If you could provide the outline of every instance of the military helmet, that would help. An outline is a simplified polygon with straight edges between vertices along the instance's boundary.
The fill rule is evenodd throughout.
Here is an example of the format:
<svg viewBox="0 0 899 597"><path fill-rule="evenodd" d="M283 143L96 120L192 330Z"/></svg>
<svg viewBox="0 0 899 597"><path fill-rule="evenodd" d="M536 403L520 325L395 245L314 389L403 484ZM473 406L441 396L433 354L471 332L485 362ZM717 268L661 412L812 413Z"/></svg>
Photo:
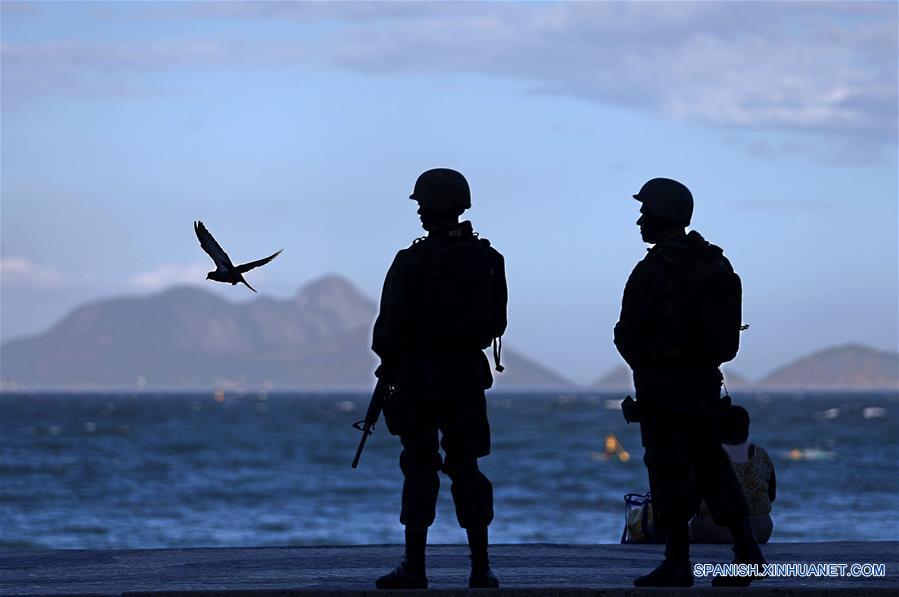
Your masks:
<svg viewBox="0 0 899 597"><path fill-rule="evenodd" d="M436 168L424 172L417 179L410 199L417 201L421 207L428 209L441 210L467 209L471 207L470 191L469 186L464 176L457 171L446 168Z"/></svg>
<svg viewBox="0 0 899 597"><path fill-rule="evenodd" d="M688 227L692 217L694 203L692 195L688 188L680 182L666 178L654 178L645 183L637 194L632 197L643 203L645 210L658 217L673 221Z"/></svg>

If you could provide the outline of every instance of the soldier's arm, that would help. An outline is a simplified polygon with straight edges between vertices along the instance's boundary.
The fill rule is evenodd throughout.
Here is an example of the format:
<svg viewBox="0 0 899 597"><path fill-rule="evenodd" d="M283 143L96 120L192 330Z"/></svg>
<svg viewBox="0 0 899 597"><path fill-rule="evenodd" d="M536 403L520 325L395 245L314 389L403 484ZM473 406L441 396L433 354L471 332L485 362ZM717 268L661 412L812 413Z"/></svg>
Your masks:
<svg viewBox="0 0 899 597"><path fill-rule="evenodd" d="M374 326L373 334L372 349L380 358L381 362L376 372L378 378L389 383L394 382L399 360L401 357L403 344L409 334L409 305L413 267L410 250L405 249L398 252L386 276L381 296L379 313Z"/></svg>
<svg viewBox="0 0 899 597"><path fill-rule="evenodd" d="M657 318L658 304L664 273L654 258L644 258L633 270L628 280L623 294L621 314L614 330L614 342L619 352L632 369L637 369L650 360L655 339L653 334L655 327L654 323Z"/></svg>

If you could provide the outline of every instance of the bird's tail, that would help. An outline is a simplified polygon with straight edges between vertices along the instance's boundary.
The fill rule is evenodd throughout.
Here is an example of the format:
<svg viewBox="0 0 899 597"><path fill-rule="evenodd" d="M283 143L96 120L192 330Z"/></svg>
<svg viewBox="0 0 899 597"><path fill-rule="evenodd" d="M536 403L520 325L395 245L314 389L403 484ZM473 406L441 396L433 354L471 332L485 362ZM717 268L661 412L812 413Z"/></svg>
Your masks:
<svg viewBox="0 0 899 597"><path fill-rule="evenodd" d="M243 277L241 277L240 281L253 291L254 293L257 292L253 287L249 285Z"/></svg>

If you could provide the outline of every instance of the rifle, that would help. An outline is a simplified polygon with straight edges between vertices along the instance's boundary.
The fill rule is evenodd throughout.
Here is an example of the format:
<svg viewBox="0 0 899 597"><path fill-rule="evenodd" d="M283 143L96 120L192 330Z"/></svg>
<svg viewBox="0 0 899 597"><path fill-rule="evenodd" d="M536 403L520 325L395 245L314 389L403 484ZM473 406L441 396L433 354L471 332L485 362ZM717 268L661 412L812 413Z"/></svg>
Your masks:
<svg viewBox="0 0 899 597"><path fill-rule="evenodd" d="M354 428L363 432L354 458L351 466L355 469L358 464L367 439L371 434L383 408L385 401L392 391L392 386L380 380L379 380L376 385L364 420L353 423Z"/></svg>

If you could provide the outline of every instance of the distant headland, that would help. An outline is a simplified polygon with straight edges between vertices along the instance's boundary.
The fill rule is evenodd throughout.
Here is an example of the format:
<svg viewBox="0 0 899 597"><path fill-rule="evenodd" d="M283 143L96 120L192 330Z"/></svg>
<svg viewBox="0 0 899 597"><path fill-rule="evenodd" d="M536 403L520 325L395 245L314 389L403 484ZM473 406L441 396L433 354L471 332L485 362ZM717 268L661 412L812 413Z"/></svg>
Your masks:
<svg viewBox="0 0 899 597"><path fill-rule="evenodd" d="M113 298L80 306L42 334L6 342L0 348L0 389L7 391L22 389L169 389L254 388L278 390L364 390L372 387L375 362L369 349L371 329L378 306L344 278L332 274L306 284L292 298L281 300L261 297L247 303L233 303L209 291L191 286L177 286L151 296ZM852 344L820 350L778 368L756 383L724 369L729 386L783 389L899 389L899 353ZM618 389L630 387L630 374L624 366L615 367L587 388L580 387L511 347L502 354L507 373L497 377L496 388L505 391Z"/></svg>

